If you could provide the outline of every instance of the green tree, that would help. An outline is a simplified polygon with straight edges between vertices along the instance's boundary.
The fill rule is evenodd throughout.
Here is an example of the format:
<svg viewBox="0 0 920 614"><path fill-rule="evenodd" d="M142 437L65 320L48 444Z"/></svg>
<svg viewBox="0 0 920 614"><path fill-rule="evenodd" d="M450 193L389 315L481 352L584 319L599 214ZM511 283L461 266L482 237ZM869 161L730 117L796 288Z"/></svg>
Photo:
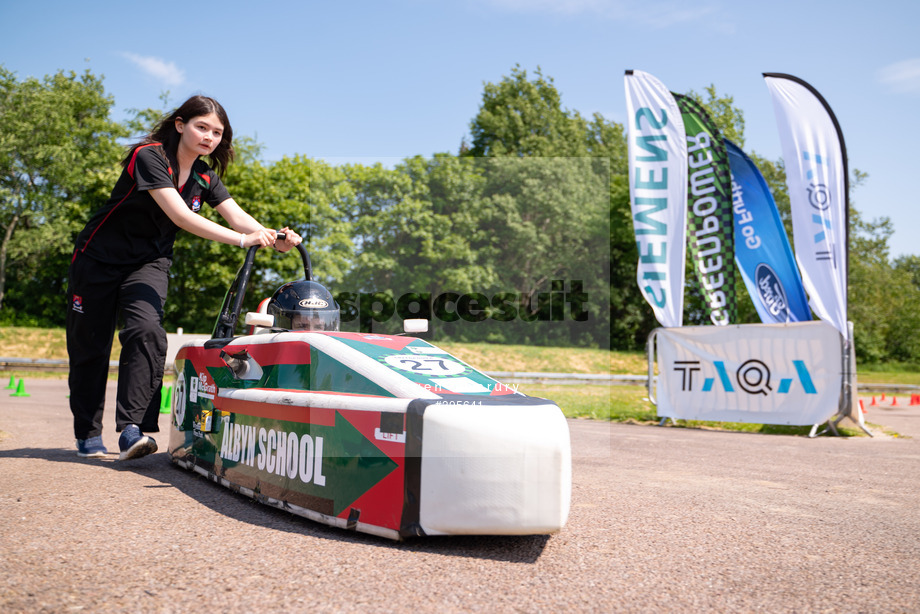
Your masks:
<svg viewBox="0 0 920 614"><path fill-rule="evenodd" d="M907 255L895 259L893 265L894 273L890 290L897 302L894 314L893 333L890 337L889 348L893 358L920 366L920 308L920 255Z"/></svg>
<svg viewBox="0 0 920 614"><path fill-rule="evenodd" d="M895 306L894 295L890 291L893 281L893 272L888 260L887 236L892 230L890 218L883 218L869 222L863 220L857 212L852 211L850 217L850 253L859 255L850 259L848 289L849 319L854 322L855 344L857 359L862 362L876 363L888 359L887 339L891 333L890 327Z"/></svg>
<svg viewBox="0 0 920 614"><path fill-rule="evenodd" d="M894 260L893 265L897 270L906 274L909 278L911 283L916 289L920 290L920 256L914 255L903 255Z"/></svg>
<svg viewBox="0 0 920 614"><path fill-rule="evenodd" d="M547 344L606 344L609 338L610 288L609 259L609 230L610 184L608 160L601 158L498 157L483 161L485 182L482 228L491 231L491 242L484 251L495 264L498 281L495 292L514 290L517 295L517 319L504 323L494 334L494 340ZM554 304L561 294L585 293L588 320L579 326L573 323L575 305ZM542 325L548 318L551 325Z"/></svg>
<svg viewBox="0 0 920 614"><path fill-rule="evenodd" d="M610 158L613 173L626 172L626 145L622 126L605 120L600 114L594 114L589 122L578 112L561 108L561 97L551 77L545 77L538 67L532 80L526 71L517 66L498 83L485 83L480 109L470 124L472 146L463 153L473 156L580 157L589 156Z"/></svg>
<svg viewBox="0 0 920 614"><path fill-rule="evenodd" d="M314 262L314 278L333 289L344 280L354 261L356 247L353 241L354 227L354 220L350 219L347 206L343 206L353 195L353 187L347 180L348 173L346 169L331 165L321 160L310 160L310 177L309 210L307 216L302 216L301 222L307 222L302 233Z"/></svg>
<svg viewBox="0 0 920 614"><path fill-rule="evenodd" d="M740 148L744 149L745 139L744 133L745 123L743 111L734 105L734 96L726 95L719 95L714 84L710 84L705 90L706 96L691 90L686 95L695 100L704 107L723 137L731 141Z"/></svg>
<svg viewBox="0 0 920 614"><path fill-rule="evenodd" d="M112 99L105 94L102 79L87 71L81 75L61 71L40 80L32 77L19 81L12 72L0 66L0 192L0 224L3 234L0 244L0 309L12 303L16 311L30 312L34 319L59 324L63 322L63 297L66 286L66 272L75 234L82 226L91 210L105 199L117 175L117 163L122 151L116 140L125 134L123 127L109 118ZM16 264L15 278L8 294L7 283L10 263Z"/></svg>
<svg viewBox="0 0 920 614"><path fill-rule="evenodd" d="M916 309L920 301L920 258L913 256L900 257L892 264L889 255L888 237L893 233L892 221L885 217L866 222L856 210L850 210L850 251L848 297L849 317L854 323L857 360L869 363L897 361L920 363L920 310Z"/></svg>
<svg viewBox="0 0 920 614"><path fill-rule="evenodd" d="M492 262L483 261L478 249L488 231L482 227L481 174L476 161L437 153L433 158L414 157L405 160L392 170L375 167L349 167L347 174L355 189L355 205L350 214L355 230L355 241L360 247L350 279L352 286L362 291L393 290L436 293L446 289L462 292L493 282Z"/></svg>
<svg viewBox="0 0 920 614"><path fill-rule="evenodd" d="M478 250L488 230L481 228L479 211L482 180L475 159L437 153L433 158L414 157L406 159L393 169L374 166L349 165L343 169L343 183L332 206L344 214L353 231L354 259L339 288L350 294L348 316L352 317L358 300L367 301L376 297L391 304L376 307L375 311L382 313L396 307L395 301L408 294L418 295L420 300L428 300L446 290L462 292L490 283L494 276L493 265ZM361 325L365 330L370 323L364 320Z"/></svg>
<svg viewBox="0 0 920 614"><path fill-rule="evenodd" d="M469 153L474 156L576 156L585 154L587 123L577 112L569 112L561 108L560 96L551 78L545 78L538 67L534 80L529 80L526 71L517 66L499 84L485 83L480 111L471 123L472 146Z"/></svg>
<svg viewBox="0 0 920 614"><path fill-rule="evenodd" d="M631 349L641 345L651 327L642 298L635 290L635 266L638 256L632 231L627 184L627 150L623 127L596 114L589 121L576 111L562 108L561 97L553 82L538 69L532 79L518 65L500 83L486 83L479 112L471 123L472 144L466 154L487 157L599 158L607 161L602 173L607 183L607 211L591 220L598 228L575 226L582 233L577 244L589 242L597 230L607 238L604 243L595 245L592 256L596 262L603 261L603 279L611 281L603 295L609 295L609 309L601 321L609 323L612 346ZM507 236L506 246L514 245L527 230L502 225L496 232L497 237ZM573 200L570 208L554 220L559 225L577 223L585 219L575 209ZM504 193L495 203L513 202L518 206L525 205ZM577 245L559 245L555 247L560 255L568 250L578 250ZM526 206L509 217L534 215ZM520 179L537 168L516 168ZM524 261L504 259L505 266L519 266ZM596 177L596 168L588 172L588 179ZM527 294L533 291L525 286L518 289ZM553 263L546 261L547 270L552 270ZM554 236L548 230L545 237Z"/></svg>

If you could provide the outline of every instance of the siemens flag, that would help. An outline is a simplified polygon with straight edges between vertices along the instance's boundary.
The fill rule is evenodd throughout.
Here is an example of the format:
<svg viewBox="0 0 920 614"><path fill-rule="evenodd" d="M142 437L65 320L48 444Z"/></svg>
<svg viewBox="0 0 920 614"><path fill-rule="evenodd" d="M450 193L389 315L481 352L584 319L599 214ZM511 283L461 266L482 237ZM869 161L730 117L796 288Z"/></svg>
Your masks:
<svg viewBox="0 0 920 614"><path fill-rule="evenodd" d="M681 113L674 98L666 87L651 75L640 71L627 71L625 78L628 119L629 184L633 224L639 255L637 278L639 286L661 324L666 327L682 326L683 294L685 271L687 200L687 146Z"/></svg>

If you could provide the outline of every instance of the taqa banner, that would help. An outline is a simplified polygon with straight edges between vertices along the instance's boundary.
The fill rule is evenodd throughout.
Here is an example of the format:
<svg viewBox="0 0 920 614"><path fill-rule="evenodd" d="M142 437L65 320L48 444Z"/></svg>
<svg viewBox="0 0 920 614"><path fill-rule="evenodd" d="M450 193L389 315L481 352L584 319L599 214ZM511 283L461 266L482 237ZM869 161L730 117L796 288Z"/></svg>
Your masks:
<svg viewBox="0 0 920 614"><path fill-rule="evenodd" d="M687 241L691 266L698 284L708 319L715 325L725 325L737 322L736 273L734 227L731 194L731 178L729 163L720 132L703 107L694 98L672 93L681 111L687 139L688 184Z"/></svg>
<svg viewBox="0 0 920 614"><path fill-rule="evenodd" d="M655 392L658 417L678 419L766 424L811 425L825 422L837 413L842 389L841 363L842 357L842 338L832 325L819 321L785 324L751 324L720 327L701 326L654 330L651 337L657 352L658 377Z"/></svg>
<svg viewBox="0 0 920 614"><path fill-rule="evenodd" d="M683 298L685 272L687 197L687 145L681 114L674 98L665 86L654 77L641 71L627 71L625 78L626 89L630 196L634 231L639 253L637 280L644 297L651 306L658 321L665 327L678 327L682 325Z"/></svg>
<svg viewBox="0 0 920 614"><path fill-rule="evenodd" d="M783 225L773 197L761 173L752 160L737 146L726 139L724 142L731 169L735 235L735 256L744 281L761 321L765 323L781 323L811 320L811 314L800 275Z"/></svg>
<svg viewBox="0 0 920 614"><path fill-rule="evenodd" d="M812 310L847 337L847 226L848 222L847 163L845 146L839 125L828 104L816 90L800 79L785 74L765 73L764 77L771 94L781 141L792 214L795 252Z"/></svg>

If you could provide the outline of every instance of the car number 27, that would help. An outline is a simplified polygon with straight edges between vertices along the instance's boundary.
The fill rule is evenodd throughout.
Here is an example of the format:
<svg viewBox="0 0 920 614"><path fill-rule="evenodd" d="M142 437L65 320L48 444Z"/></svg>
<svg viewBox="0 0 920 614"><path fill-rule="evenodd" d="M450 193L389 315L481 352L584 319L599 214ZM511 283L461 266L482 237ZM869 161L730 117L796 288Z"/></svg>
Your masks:
<svg viewBox="0 0 920 614"><path fill-rule="evenodd" d="M443 375L456 375L466 371L466 366L454 360L448 358L436 356L402 355L395 355L386 357L386 363L392 367L402 370L420 374L445 376Z"/></svg>

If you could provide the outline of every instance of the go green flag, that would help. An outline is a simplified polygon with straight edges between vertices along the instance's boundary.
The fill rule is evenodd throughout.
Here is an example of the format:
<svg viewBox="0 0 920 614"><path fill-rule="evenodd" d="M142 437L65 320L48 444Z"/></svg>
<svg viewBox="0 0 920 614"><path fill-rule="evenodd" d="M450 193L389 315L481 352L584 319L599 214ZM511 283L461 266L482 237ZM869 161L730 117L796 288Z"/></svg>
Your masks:
<svg viewBox="0 0 920 614"><path fill-rule="evenodd" d="M708 318L714 325L726 325L737 322L736 275L737 269L734 256L734 222L731 193L731 176L728 158L720 133L702 106L693 99L679 94L673 94L681 111L687 139L688 177L687 183L688 197L687 225L689 261L700 289Z"/></svg>

